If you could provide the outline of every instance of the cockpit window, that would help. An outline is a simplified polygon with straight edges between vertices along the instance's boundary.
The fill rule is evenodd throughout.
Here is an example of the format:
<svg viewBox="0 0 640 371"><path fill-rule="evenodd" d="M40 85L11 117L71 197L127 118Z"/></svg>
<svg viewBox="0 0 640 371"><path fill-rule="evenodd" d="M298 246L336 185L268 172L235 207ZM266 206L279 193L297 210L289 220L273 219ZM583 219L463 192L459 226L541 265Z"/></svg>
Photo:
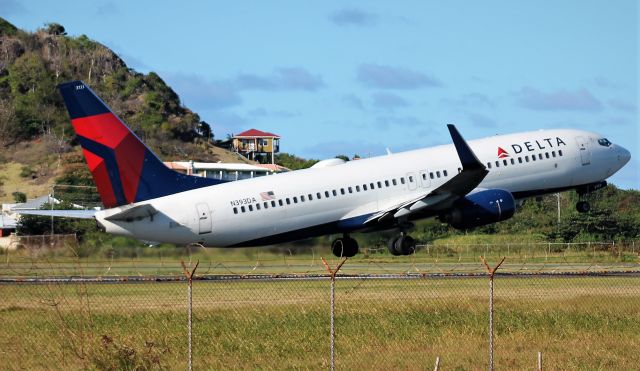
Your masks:
<svg viewBox="0 0 640 371"><path fill-rule="evenodd" d="M603 146L608 147L612 145L612 144L609 140L605 138L602 138L598 140L598 143Z"/></svg>

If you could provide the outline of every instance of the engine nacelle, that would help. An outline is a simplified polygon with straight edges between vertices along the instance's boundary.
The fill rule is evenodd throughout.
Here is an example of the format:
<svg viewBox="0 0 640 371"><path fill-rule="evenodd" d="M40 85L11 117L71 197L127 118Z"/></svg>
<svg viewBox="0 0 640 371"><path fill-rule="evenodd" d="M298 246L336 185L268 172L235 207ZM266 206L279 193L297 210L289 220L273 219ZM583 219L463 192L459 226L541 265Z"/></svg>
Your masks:
<svg viewBox="0 0 640 371"><path fill-rule="evenodd" d="M459 200L454 203L449 211L440 217L442 221L447 223L457 229L466 229L502 221L510 218L515 214L516 203L512 194L506 190L496 189L486 189L470 194Z"/></svg>

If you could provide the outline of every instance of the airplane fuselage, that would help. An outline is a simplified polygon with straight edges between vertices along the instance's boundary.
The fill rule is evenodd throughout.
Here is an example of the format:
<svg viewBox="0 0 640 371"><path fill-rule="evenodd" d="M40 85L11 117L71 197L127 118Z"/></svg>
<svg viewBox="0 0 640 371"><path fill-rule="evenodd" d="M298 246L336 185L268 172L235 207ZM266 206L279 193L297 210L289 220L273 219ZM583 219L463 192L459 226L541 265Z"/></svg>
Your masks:
<svg viewBox="0 0 640 371"><path fill-rule="evenodd" d="M96 219L108 232L151 241L164 241L179 244L197 243L211 247L244 246L259 246L327 234L352 232L369 228L364 222L380 211L434 190L449 180L462 169L454 144L428 148L348 162L332 166L319 167L205 187L101 211L96 214ZM517 198L544 194L600 182L612 175L629 161L629 153L625 149L609 142L598 134L577 130L546 130L489 137L467 142L489 173L479 185L479 189L501 189L510 192ZM158 212L152 216L115 221L104 219L130 207L149 204ZM438 215L438 209L413 214L406 219L411 220Z"/></svg>

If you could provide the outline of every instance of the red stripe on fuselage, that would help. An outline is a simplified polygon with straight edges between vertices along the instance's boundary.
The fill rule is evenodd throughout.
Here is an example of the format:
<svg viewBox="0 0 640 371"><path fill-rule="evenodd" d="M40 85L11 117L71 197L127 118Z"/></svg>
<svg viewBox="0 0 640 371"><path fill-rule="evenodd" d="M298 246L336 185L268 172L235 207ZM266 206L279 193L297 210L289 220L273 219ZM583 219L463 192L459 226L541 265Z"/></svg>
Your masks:
<svg viewBox="0 0 640 371"><path fill-rule="evenodd" d="M87 150L83 149L83 153L92 176L97 187L103 203L105 207L109 208L117 206L117 202L107 171L106 165L103 159L100 157Z"/></svg>
<svg viewBox="0 0 640 371"><path fill-rule="evenodd" d="M77 134L93 141L104 145L110 148L114 149L130 132L127 127L112 113L107 113L70 120Z"/></svg>

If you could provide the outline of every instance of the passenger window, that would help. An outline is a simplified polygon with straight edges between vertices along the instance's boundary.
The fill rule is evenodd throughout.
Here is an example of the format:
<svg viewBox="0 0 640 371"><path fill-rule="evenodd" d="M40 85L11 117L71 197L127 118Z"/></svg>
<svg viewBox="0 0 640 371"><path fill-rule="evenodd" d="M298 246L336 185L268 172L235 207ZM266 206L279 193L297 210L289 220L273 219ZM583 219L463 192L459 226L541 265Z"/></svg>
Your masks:
<svg viewBox="0 0 640 371"><path fill-rule="evenodd" d="M490 169L492 168L492 166L490 162L487 163L487 168Z"/></svg>
<svg viewBox="0 0 640 371"><path fill-rule="evenodd" d="M241 206L241 212L244 213L246 212L244 211L246 211L244 206Z"/></svg>
<svg viewBox="0 0 640 371"><path fill-rule="evenodd" d="M352 187L348 187L348 191L350 194L354 192L353 191Z"/></svg>
<svg viewBox="0 0 640 371"><path fill-rule="evenodd" d="M559 150L558 153L559 156L563 156L563 154L562 150Z"/></svg>
<svg viewBox="0 0 640 371"><path fill-rule="evenodd" d="M325 196L326 198L330 197L330 195L328 191L325 191Z"/></svg>
<svg viewBox="0 0 640 371"><path fill-rule="evenodd" d="M341 187L340 192L343 196L345 194L345 190L346 189L342 188Z"/></svg>
<svg viewBox="0 0 640 371"><path fill-rule="evenodd" d="M268 204L269 206L268 202L265 201L263 205L265 209L268 209Z"/></svg>
<svg viewBox="0 0 640 371"><path fill-rule="evenodd" d="M378 188L382 188L382 183L379 181L377 182Z"/></svg>
<svg viewBox="0 0 640 371"><path fill-rule="evenodd" d="M523 162L521 157L518 157L518 161L521 165Z"/></svg>
<svg viewBox="0 0 640 371"><path fill-rule="evenodd" d="M448 176L447 170L443 170L443 174L445 178L446 177Z"/></svg>
<svg viewBox="0 0 640 371"><path fill-rule="evenodd" d="M390 185L389 181L387 180L384 181L386 187L389 187Z"/></svg>
<svg viewBox="0 0 640 371"><path fill-rule="evenodd" d="M278 200L278 202L279 206L283 206L283 200Z"/></svg>
<svg viewBox="0 0 640 371"><path fill-rule="evenodd" d="M545 153L546 158L549 159L550 157L549 153L547 153L549 152Z"/></svg>
<svg viewBox="0 0 640 371"><path fill-rule="evenodd" d="M531 156L532 161L536 161L536 155L535 154Z"/></svg>
<svg viewBox="0 0 640 371"><path fill-rule="evenodd" d="M405 178L403 177L401 178L400 179L401 184L403 184L404 186L405 182Z"/></svg>
<svg viewBox="0 0 640 371"><path fill-rule="evenodd" d="M413 176L409 176L408 178L410 183L414 182Z"/></svg>
<svg viewBox="0 0 640 371"><path fill-rule="evenodd" d="M543 155L541 154L542 153L538 154L538 156L541 161L543 159Z"/></svg>
<svg viewBox="0 0 640 371"><path fill-rule="evenodd" d="M499 166L499 161L495 161L495 165L497 169L500 165Z"/></svg>
<svg viewBox="0 0 640 371"><path fill-rule="evenodd" d="M395 187L397 184L397 182L395 178L393 180L392 178L392 183Z"/></svg>
<svg viewBox="0 0 640 371"><path fill-rule="evenodd" d="M503 165L506 166L508 165L508 162L505 158L503 161Z"/></svg>
<svg viewBox="0 0 640 371"><path fill-rule="evenodd" d="M529 162L529 157L527 156L529 155L525 156L525 162L529 163L527 162Z"/></svg>
<svg viewBox="0 0 640 371"><path fill-rule="evenodd" d="M557 157L556 156L556 152L555 151L551 151L553 152L551 153L553 158Z"/></svg>
<svg viewBox="0 0 640 371"><path fill-rule="evenodd" d="M275 201L271 201L271 203L272 207L276 207L276 202Z"/></svg>
<svg viewBox="0 0 640 371"><path fill-rule="evenodd" d="M373 190L375 189L375 187L374 183L370 183L370 189Z"/></svg>
<svg viewBox="0 0 640 371"><path fill-rule="evenodd" d="M366 191L367 191L367 185L365 184L363 184L363 190Z"/></svg>
<svg viewBox="0 0 640 371"><path fill-rule="evenodd" d="M436 177L439 178L440 178L441 174L440 175L440 171L436 171Z"/></svg>
<svg viewBox="0 0 640 371"><path fill-rule="evenodd" d="M313 198L312 194L308 194L308 200L311 201L313 200Z"/></svg>
<svg viewBox="0 0 640 371"><path fill-rule="evenodd" d="M354 188L356 188L356 192L360 192L360 186L358 185Z"/></svg>
<svg viewBox="0 0 640 371"><path fill-rule="evenodd" d="M286 198L285 200L287 205L290 205L291 203L289 198Z"/></svg>
<svg viewBox="0 0 640 371"><path fill-rule="evenodd" d="M423 180L426 180L426 173L422 173L422 176Z"/></svg>
<svg viewBox="0 0 640 371"><path fill-rule="evenodd" d="M300 196L300 201L303 202L305 202L305 196L303 195Z"/></svg>
<svg viewBox="0 0 640 371"><path fill-rule="evenodd" d="M434 173L432 172L429 173L430 179L434 179Z"/></svg>
<svg viewBox="0 0 640 371"><path fill-rule="evenodd" d="M332 192L333 196L337 196L337 191L336 190L332 190Z"/></svg>
<svg viewBox="0 0 640 371"><path fill-rule="evenodd" d="M316 195L318 200L322 199L321 198L321 193L319 192L318 191Z"/></svg>
<svg viewBox="0 0 640 371"><path fill-rule="evenodd" d="M256 204L256 210L260 210L261 209L261 205L260 204Z"/></svg>
<svg viewBox="0 0 640 371"><path fill-rule="evenodd" d="M237 214L238 212L238 211L237 207L234 207L233 210L234 214Z"/></svg>
<svg viewBox="0 0 640 371"><path fill-rule="evenodd" d="M511 157L510 161L513 166L515 164L515 160L512 158Z"/></svg>

